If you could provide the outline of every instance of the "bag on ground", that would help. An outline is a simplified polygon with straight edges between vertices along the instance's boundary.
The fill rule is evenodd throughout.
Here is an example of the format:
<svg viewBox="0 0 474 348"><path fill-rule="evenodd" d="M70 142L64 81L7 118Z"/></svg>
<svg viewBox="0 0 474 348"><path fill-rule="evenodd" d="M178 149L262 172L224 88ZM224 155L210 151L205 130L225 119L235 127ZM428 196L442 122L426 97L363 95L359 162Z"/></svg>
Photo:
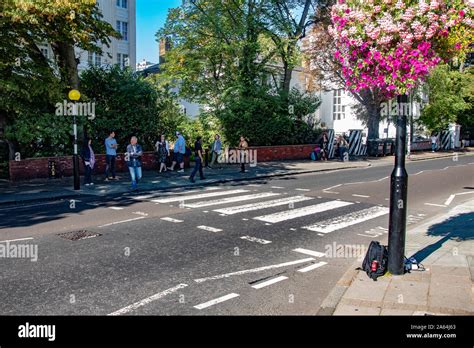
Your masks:
<svg viewBox="0 0 474 348"><path fill-rule="evenodd" d="M377 241L372 241L369 246L367 253L364 259L362 264L362 268L367 274L370 278L376 281L378 277L382 276L386 273L387 269L388 257L388 251L387 247L382 245Z"/></svg>

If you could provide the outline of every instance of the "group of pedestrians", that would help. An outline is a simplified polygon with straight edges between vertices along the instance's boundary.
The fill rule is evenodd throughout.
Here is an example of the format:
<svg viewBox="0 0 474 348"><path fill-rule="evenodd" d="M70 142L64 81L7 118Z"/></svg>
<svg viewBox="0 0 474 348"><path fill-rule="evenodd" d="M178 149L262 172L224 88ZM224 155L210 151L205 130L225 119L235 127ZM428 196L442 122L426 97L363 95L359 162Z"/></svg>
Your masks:
<svg viewBox="0 0 474 348"><path fill-rule="evenodd" d="M170 144L166 139L164 134L161 134L159 139L155 144L155 155L159 173L165 172L169 170L173 171L178 164L179 168L178 173L184 173L184 160L185 156L190 156L191 151L186 145L186 140L180 132L176 131L176 140L173 147L173 154L171 166L167 166L168 162L171 161L170 152ZM132 189L136 189L138 184L142 177L142 162L143 150L136 136L132 136L124 154L126 163L129 170ZM106 153L106 158L105 181L116 180L120 179L116 175L116 163L117 151L119 146L115 138L115 131L111 131L104 142ZM95 154L91 145L92 139L88 137L85 140L81 150L81 155L84 166L84 182L85 186L95 185L92 181L92 174L96 163ZM194 144L195 165L189 178L190 182L195 182L195 177L198 172L201 180L205 179L203 171L204 156L202 142L202 137L198 136ZM207 167L212 170L222 152L223 147L220 135L216 134L210 149L211 151L211 161ZM241 136L238 148L241 150L248 150L248 144L245 138ZM245 173L245 164L242 162L240 171Z"/></svg>
<svg viewBox="0 0 474 348"><path fill-rule="evenodd" d="M327 161L329 157L329 138L326 132L323 132L312 153L311 154L311 159L316 160ZM348 152L349 143L343 134L338 136L335 144L338 154L340 161L345 161L347 157L346 153Z"/></svg>

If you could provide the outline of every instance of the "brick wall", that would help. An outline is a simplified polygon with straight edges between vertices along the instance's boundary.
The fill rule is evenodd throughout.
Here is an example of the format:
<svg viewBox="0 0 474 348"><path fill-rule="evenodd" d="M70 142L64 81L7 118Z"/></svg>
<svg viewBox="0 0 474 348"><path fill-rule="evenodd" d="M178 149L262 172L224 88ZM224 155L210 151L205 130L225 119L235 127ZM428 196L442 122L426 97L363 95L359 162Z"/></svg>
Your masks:
<svg viewBox="0 0 474 348"><path fill-rule="evenodd" d="M63 157L47 157L27 159L19 161L9 161L10 180L14 181L18 181L39 178L48 178L48 160L55 161L59 177L73 176L72 165L72 156L65 156ZM315 145L286 145L284 146L272 146L250 147L251 150L257 150L257 161L262 162L286 160L292 160L309 159L310 154ZM144 152L142 159L143 170L153 170L157 169L154 152ZM106 163L104 154L96 154L96 164L94 170L95 175L105 172ZM128 171L123 155L117 155L116 164L116 172L122 172ZM80 173L83 174L83 167L81 159L80 162ZM189 159L185 161L185 166L189 167Z"/></svg>

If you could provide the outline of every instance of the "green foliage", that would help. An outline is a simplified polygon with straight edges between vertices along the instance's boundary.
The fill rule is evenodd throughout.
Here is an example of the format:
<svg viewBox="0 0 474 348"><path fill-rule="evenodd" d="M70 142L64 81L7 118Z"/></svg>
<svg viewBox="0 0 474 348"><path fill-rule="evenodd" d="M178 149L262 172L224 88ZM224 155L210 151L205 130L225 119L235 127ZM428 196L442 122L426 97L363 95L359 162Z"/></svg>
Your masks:
<svg viewBox="0 0 474 348"><path fill-rule="evenodd" d="M218 114L224 128L224 133L230 144L237 145L240 135L246 136L250 145L256 146L311 143L315 141L319 133L319 129L313 124L306 122L305 116L315 111L321 102L317 97L309 95L302 95L296 90L291 91L289 99L293 106L293 113L289 110L285 101L285 97L280 94L270 94L266 88L255 88L251 94L245 96L230 95L226 101L226 105Z"/></svg>
<svg viewBox="0 0 474 348"><path fill-rule="evenodd" d="M88 100L95 103L96 113L95 119L87 121L86 126L88 133L99 140L101 147L104 138L108 136L110 130L115 130L117 142L119 143L119 151L124 151L126 146L129 142L131 136L135 135L145 150L152 150L162 131L169 137L173 133L178 123L184 120L172 96L169 92L157 89L153 82L145 79L135 74L129 69L120 69L117 65L108 69L94 68L87 70L81 75L82 83L82 91Z"/></svg>
<svg viewBox="0 0 474 348"><path fill-rule="evenodd" d="M474 94L473 87L474 81L472 68L463 73L456 70L451 70L448 65L440 65L433 70L427 80L426 88L428 95L429 102L423 109L421 114L420 121L431 131L439 131L447 128L450 123L457 122L464 119L464 122L472 122L473 99ZM469 113L472 117L466 117Z"/></svg>

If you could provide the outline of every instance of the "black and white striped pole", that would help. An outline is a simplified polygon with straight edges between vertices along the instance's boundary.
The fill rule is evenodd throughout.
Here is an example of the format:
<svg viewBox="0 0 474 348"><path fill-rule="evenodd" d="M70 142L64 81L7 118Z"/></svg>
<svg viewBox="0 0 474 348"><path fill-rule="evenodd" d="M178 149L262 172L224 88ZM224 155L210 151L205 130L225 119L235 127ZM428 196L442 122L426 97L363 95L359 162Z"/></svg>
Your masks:
<svg viewBox="0 0 474 348"><path fill-rule="evenodd" d="M77 105L78 104L74 103L73 127L74 140L73 147L74 145L73 160L73 174L74 190L80 190L80 184L79 161L78 151L77 136L77 121L76 117L78 113ZM72 89L68 94L69 99L75 102L80 99L80 94L78 90Z"/></svg>
<svg viewBox="0 0 474 348"><path fill-rule="evenodd" d="M405 110L405 106L408 101L407 95L401 95L397 97L398 108L396 134L395 165L391 175L390 207L389 222L388 249L388 270L391 274L400 275L404 273L405 242L406 232L407 198L408 175L405 166L405 161L407 134L407 116L399 110Z"/></svg>

